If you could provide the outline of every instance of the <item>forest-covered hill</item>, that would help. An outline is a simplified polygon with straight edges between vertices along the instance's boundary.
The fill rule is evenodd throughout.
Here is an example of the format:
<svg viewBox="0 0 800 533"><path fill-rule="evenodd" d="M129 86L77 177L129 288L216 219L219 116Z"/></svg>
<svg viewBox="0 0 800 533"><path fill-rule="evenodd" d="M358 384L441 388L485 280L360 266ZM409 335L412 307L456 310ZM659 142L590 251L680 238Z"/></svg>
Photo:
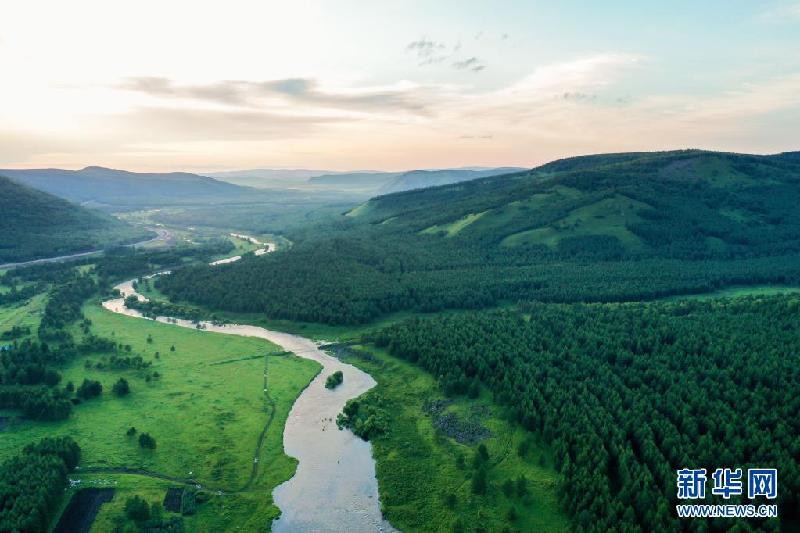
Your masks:
<svg viewBox="0 0 800 533"><path fill-rule="evenodd" d="M0 175L4 175L20 183L78 203L110 204L115 206L180 204L199 202L219 202L235 200L245 200L253 195L254 190L207 177L189 173L178 172L168 173L138 173L92 166L78 170L46 169L0 170Z"/></svg>
<svg viewBox="0 0 800 533"><path fill-rule="evenodd" d="M229 310L262 312L274 317L333 323L361 323L390 312L404 310L434 311L450 308L480 308L521 300L554 302L642 300L677 294L703 292L727 285L765 283L800 283L800 161L792 154L760 156L692 151L598 155L560 160L532 170L374 198L329 221L290 236L297 245L285 253L242 261L222 269L195 268L164 279L161 284L171 296Z"/></svg>
<svg viewBox="0 0 800 533"><path fill-rule="evenodd" d="M147 238L149 232L134 228L106 214L81 207L46 193L18 184L0 175L0 259L0 263L17 262L39 258L56 256L96 249L100 247L131 242Z"/></svg>

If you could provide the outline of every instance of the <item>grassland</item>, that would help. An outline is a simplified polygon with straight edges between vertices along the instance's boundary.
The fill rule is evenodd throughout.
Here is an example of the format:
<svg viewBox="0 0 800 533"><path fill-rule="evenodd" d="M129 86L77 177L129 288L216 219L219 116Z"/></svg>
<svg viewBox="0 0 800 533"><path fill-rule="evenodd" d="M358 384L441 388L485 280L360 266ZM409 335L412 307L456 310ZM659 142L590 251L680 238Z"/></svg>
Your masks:
<svg viewBox="0 0 800 533"><path fill-rule="evenodd" d="M489 211L481 211L483 212L469 214L451 223L442 225L435 225L425 229L420 233L425 234L437 234L442 233L448 237L452 237L471 224L475 222Z"/></svg>
<svg viewBox="0 0 800 533"><path fill-rule="evenodd" d="M282 430L292 403L320 368L315 362L281 354L280 348L263 340L204 332L112 314L95 303L85 305L84 314L92 323L93 333L131 346L131 354L140 354L153 365L145 370L102 370L85 368L87 359L96 363L102 359L98 356L80 357L63 369L64 380L80 384L84 378L99 380L103 385L104 395L79 405L68 420L50 423L19 421L5 431L0 442L0 458L8 457L30 442L45 436L71 435L83 448L82 471L108 471L93 475L115 482L132 494L140 491L146 496L149 485L129 482L128 475L110 472L120 468L141 469L184 480L195 480L205 488L228 494L212 498L193 519L197 527L189 530L224 530L236 526L262 527L279 513L271 499L271 490L294 473L295 461L282 452ZM129 427L151 434L157 440L157 450L140 449L135 437L125 436ZM121 398L111 393L112 384L121 376L130 382L132 394ZM255 456L260 434L267 427L261 453ZM111 504L101 512L101 520L116 509ZM268 396L264 392L264 372L269 376ZM251 480L254 460L258 459L258 474ZM145 376L155 371L162 376L148 381Z"/></svg>
<svg viewBox="0 0 800 533"><path fill-rule="evenodd" d="M370 209L370 205L369 201L362 203L346 212L344 216L353 217L358 217L368 213Z"/></svg>
<svg viewBox="0 0 800 533"><path fill-rule="evenodd" d="M756 285L752 286L738 286L730 287L707 293L687 295L680 295L664 298L663 301L692 300L700 300L700 301L717 298L740 298L745 297L768 296L784 294L800 293L800 287L789 286L785 285Z"/></svg>
<svg viewBox="0 0 800 533"><path fill-rule="evenodd" d="M556 499L558 478L552 467L552 460L546 448L531 440L530 434L507 420L504 412L484 393L477 399L458 398L446 409L463 419L476 412L482 413L479 422L492 433L483 442L490 452L487 495L474 495L471 490L472 459L478 446L461 444L437 432L426 409L428 402L443 398L433 377L409 363L396 359L373 347L356 347L355 354L367 353L372 356L348 356L346 360L371 374L379 382L374 392L382 397L389 416L389 430L372 441L384 515L399 529L412 531L450 531L462 524L468 531L481 526L487 531L569 531L569 521L560 510ZM517 479L522 474L528 479L528 496L506 496L502 488L506 480ZM525 439L532 445L524 459L518 455L517 448ZM518 516L514 521L507 518L512 506ZM464 457L464 464L459 466L459 456Z"/></svg>
<svg viewBox="0 0 800 533"><path fill-rule="evenodd" d="M29 326L33 332L37 328L39 323L41 314L45 304L46 298L46 294L39 294L27 301L3 306L0 306L0 332L9 330L15 326Z"/></svg>
<svg viewBox="0 0 800 533"><path fill-rule="evenodd" d="M567 216L546 227L529 230L509 235L500 243L504 246L515 246L523 244L544 244L551 247L557 246L561 240L566 238L593 235L609 235L615 237L625 246L630 249L635 249L641 247L642 243L636 235L628 229L627 225L640 221L636 211L649 207L647 205L622 195L614 196L574 210Z"/></svg>

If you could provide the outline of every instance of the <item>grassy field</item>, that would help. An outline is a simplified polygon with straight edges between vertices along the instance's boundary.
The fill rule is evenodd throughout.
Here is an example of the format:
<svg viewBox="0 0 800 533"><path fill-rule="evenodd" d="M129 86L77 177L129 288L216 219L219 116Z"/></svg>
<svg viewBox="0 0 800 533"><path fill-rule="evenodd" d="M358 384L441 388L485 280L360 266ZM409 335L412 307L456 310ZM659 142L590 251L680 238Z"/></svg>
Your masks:
<svg viewBox="0 0 800 533"><path fill-rule="evenodd" d="M754 296L767 296L796 293L800 293L800 287L796 287L783 285L756 285L754 286L744 286L730 287L707 293L688 295L681 295L671 296L663 299L663 301L694 300L699 300L701 301L716 298L736 298Z"/></svg>
<svg viewBox="0 0 800 533"><path fill-rule="evenodd" d="M8 330L15 326L29 326L34 332L39 324L41 315L46 301L46 294L40 294L35 296L26 302L21 302L4 306L0 306L0 332Z"/></svg>
<svg viewBox="0 0 800 533"><path fill-rule="evenodd" d="M271 500L271 489L294 474L295 462L282 452L282 430L293 401L319 370L318 363L283 354L279 348L263 340L197 331L113 314L94 303L85 306L84 313L91 321L93 334L114 339L154 364L146 370L102 370L85 368L87 359L95 363L101 360L100 356L80 357L63 369L64 383L71 381L78 385L86 378L102 381L104 392L100 398L89 400L78 406L68 420L50 423L19 421L5 431L0 442L0 459L13 455L24 445L45 436L72 435L83 449L81 469L120 468L143 469L181 479L193 479L206 488L230 493L245 489L242 493L212 498L195 518L199 530L222 530L251 521L263 525L278 513ZM144 450L126 432L130 426L153 436L158 444L156 450ZM112 385L121 376L130 382L131 394L121 399L111 392ZM107 473L101 477L130 485L130 494L146 488L129 482L128 475ZM271 418L258 459L258 475L250 482L259 436ZM269 395L264 394L264 370L269 376ZM162 377L148 381L145 376L155 371Z"/></svg>
<svg viewBox="0 0 800 533"><path fill-rule="evenodd" d="M348 356L346 360L370 373L379 382L374 392L381 396L390 419L388 432L372 440L383 513L399 529L412 531L450 531L462 524L468 532L479 526L491 531L569 531L569 522L559 509L556 497L558 478L552 467L552 459L546 449L533 440L529 433L507 421L503 412L485 394L474 400L463 398L456 400L445 409L463 419L480 412L480 423L491 432L483 442L489 450L488 491L481 497L471 492L472 461L478 444L464 445L438 433L426 408L429 401L444 398L433 377L416 367L368 346L365 350L373 357ZM521 474L528 478L528 496L506 495L502 488L505 481L517 479ZM517 448L524 439L532 445L524 459L518 455ZM517 515L516 520L509 520L508 515L512 507ZM464 457L464 465L459 466L458 456Z"/></svg>
<svg viewBox="0 0 800 533"><path fill-rule="evenodd" d="M424 234L432 234L443 233L448 237L454 236L469 225L475 222L489 211L481 211L483 212L469 214L462 218L448 224L437 225L427 228L420 233Z"/></svg>
<svg viewBox="0 0 800 533"><path fill-rule="evenodd" d="M553 248L564 238L592 235L609 235L617 238L627 248L635 249L641 246L641 240L627 228L628 224L640 221L636 211L649 207L645 204L631 199L622 195L617 195L612 198L608 198L572 211L568 216L544 228L539 228L509 235L500 244L504 246L515 246L523 244L544 244Z"/></svg>

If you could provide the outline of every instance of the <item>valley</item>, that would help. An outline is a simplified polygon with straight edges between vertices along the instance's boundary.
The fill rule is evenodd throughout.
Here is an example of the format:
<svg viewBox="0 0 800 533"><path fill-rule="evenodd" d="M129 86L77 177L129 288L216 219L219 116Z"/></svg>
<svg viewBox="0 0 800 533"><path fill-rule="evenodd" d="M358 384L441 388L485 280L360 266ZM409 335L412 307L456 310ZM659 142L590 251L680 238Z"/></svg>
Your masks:
<svg viewBox="0 0 800 533"><path fill-rule="evenodd" d="M3 355L0 461L9 460L30 443L57 436L72 437L82 450L78 468L69 473L67 495L47 519L54 528L69 499L86 488L112 489L114 495L85 514L93 532L144 526L127 512L131 502L145 501L150 523L193 530L358 531L562 531L646 524L648 528L673 529L672 497L659 492L685 454L707 464L712 454L753 464L778 464L782 473L782 507L790 510L796 496L790 427L772 423L762 405L780 405L784 421L797 406L784 392L797 389L793 347L800 279L796 208L762 193L796 188L795 167L768 158L749 168L733 155L669 153L619 159L558 162L533 170L398 193L319 208L315 201L292 207L274 219L249 218L251 205L145 207L119 214L130 228L154 228L159 235L142 246L121 247L63 262L40 261L2 272L0 323L10 350ZM63 409L54 421L13 395L25 393ZM679 379L692 394L691 410L676 410L683 392L671 384ZM749 408L717 392L745 386ZM684 223L671 211L702 197ZM724 421L741 418L760 431L742 431ZM213 222L193 225L206 209L219 211ZM44 342L53 344L56 356L42 360ZM629 179L652 172L668 182ZM336 370L342 372L339 386L324 386ZM785 511L780 526L795 524L792 511ZM675 184L693 182L690 198ZM709 409L727 418L699 419ZM660 405L652 393L671 400Z"/></svg>

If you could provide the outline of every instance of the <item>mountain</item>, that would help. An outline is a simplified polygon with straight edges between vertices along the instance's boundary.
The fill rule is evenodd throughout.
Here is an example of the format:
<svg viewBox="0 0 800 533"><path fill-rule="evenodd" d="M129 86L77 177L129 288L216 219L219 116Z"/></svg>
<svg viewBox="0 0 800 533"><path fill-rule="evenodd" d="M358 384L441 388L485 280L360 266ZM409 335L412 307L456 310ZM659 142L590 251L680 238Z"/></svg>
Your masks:
<svg viewBox="0 0 800 533"><path fill-rule="evenodd" d="M157 205L198 202L214 202L223 200L244 199L252 194L252 190L204 176L184 172L162 173L138 173L93 166L74 171L58 169L0 170L0 174L4 175L19 183L53 194L74 202L83 203L88 202L118 206L145 205Z"/></svg>
<svg viewBox="0 0 800 533"><path fill-rule="evenodd" d="M289 234L294 248L269 259L241 261L223 271L199 268L163 279L163 288L177 298L234 311L258 311L277 318L341 324L363 323L395 311L436 311L451 308L479 308L519 301L574 302L608 302L651 299L680 294L714 291L723 286L761 284L800 284L800 160L792 154L765 156L687 150L672 152L597 155L559 160L531 170L379 196L359 205L334 220Z"/></svg>
<svg viewBox="0 0 800 533"><path fill-rule="evenodd" d="M353 190L368 191L374 194L381 194L430 187L471 180L483 177L509 173L525 169L514 167L488 168L469 167L456 169L415 170L402 172L358 172L319 176L308 179L309 183L318 186Z"/></svg>
<svg viewBox="0 0 800 533"><path fill-rule="evenodd" d="M132 242L146 238L149 233L134 228L106 214L81 207L46 193L19 184L5 177L0 177L0 263L25 261L45 257L50 257L87 251L111 245Z"/></svg>
<svg viewBox="0 0 800 533"><path fill-rule="evenodd" d="M540 247L553 251L574 250L575 254L600 246L622 253L704 257L774 253L800 245L800 209L789 199L800 193L800 161L789 155L762 156L694 151L598 155L557 160L530 171L447 186L378 197L360 207L358 213L372 220L393 218L392 224L425 234L477 241L501 248Z"/></svg>
<svg viewBox="0 0 800 533"><path fill-rule="evenodd" d="M527 169L515 167L502 167L496 168L479 170L469 169L418 170L410 171L402 174L389 181L377 191L381 194L432 187L498 175L511 173Z"/></svg>
<svg viewBox="0 0 800 533"><path fill-rule="evenodd" d="M350 173L341 173L320 175L309 179L308 183L314 186L320 187L370 191L374 194L378 190L392 180L403 174L403 172L352 172Z"/></svg>
<svg viewBox="0 0 800 533"><path fill-rule="evenodd" d="M333 174L338 174L334 171L303 169L250 169L244 170L204 173L204 175L237 185L260 188L285 188L302 187L306 185L308 180L317 176Z"/></svg>

